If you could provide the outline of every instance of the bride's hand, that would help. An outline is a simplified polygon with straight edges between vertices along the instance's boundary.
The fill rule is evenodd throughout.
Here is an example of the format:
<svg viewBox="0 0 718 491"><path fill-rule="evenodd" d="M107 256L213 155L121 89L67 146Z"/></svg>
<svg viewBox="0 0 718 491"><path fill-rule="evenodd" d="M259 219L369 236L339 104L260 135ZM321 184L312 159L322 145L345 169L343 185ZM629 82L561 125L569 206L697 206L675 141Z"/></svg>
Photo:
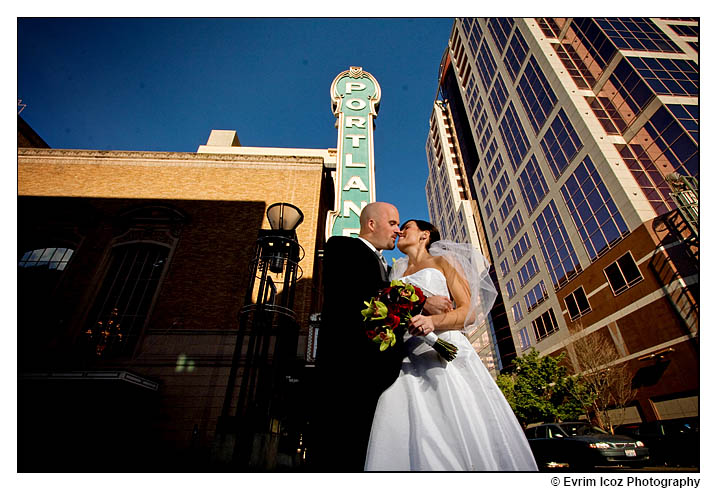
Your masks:
<svg viewBox="0 0 718 491"><path fill-rule="evenodd" d="M449 297L436 295L427 298L424 307L424 311L429 315L433 315L445 313L453 310L453 303Z"/></svg>
<svg viewBox="0 0 718 491"><path fill-rule="evenodd" d="M416 336L425 336L429 333L435 330L434 322L430 316L425 316L420 314L412 317L411 321L408 327L409 333Z"/></svg>

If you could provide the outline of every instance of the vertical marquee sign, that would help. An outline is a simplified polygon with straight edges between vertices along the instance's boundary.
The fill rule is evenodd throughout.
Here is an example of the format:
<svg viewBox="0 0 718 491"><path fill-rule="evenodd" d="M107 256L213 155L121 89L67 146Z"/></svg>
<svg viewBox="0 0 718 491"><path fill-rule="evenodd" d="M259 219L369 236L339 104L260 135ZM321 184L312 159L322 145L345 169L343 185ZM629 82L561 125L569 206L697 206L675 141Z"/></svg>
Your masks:
<svg viewBox="0 0 718 491"><path fill-rule="evenodd" d="M359 234L359 216L362 209L369 203L375 201L374 150L373 137L374 119L378 112L380 97L380 87L374 77L360 67L353 67L341 73L333 81L330 91L333 111L337 119L336 127L338 128L337 163L335 177L335 209L328 214L326 231L327 237L337 235L350 236Z"/></svg>

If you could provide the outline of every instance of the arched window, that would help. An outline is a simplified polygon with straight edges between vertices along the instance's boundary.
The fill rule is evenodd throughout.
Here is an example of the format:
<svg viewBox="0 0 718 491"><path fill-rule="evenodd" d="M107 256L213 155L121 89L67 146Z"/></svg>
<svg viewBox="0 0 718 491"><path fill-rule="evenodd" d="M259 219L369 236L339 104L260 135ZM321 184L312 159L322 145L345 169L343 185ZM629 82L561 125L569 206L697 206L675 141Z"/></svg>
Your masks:
<svg viewBox="0 0 718 491"><path fill-rule="evenodd" d="M96 296L88 315L83 338L88 347L89 355L93 357L127 357L132 356L146 326L150 319L153 306L161 288L161 284L187 216L175 208L160 205L135 207L118 215L115 223L117 232L110 250L106 268Z"/></svg>
<svg viewBox="0 0 718 491"><path fill-rule="evenodd" d="M25 252L19 262L19 267L26 268L43 268L61 271L65 269L74 251L73 249L67 248L53 248L41 248Z"/></svg>
<svg viewBox="0 0 718 491"><path fill-rule="evenodd" d="M168 259L170 248L156 243L144 242L117 245L113 248L110 264L88 320L90 324L84 334L94 355L104 357L131 354L142 331L157 292Z"/></svg>

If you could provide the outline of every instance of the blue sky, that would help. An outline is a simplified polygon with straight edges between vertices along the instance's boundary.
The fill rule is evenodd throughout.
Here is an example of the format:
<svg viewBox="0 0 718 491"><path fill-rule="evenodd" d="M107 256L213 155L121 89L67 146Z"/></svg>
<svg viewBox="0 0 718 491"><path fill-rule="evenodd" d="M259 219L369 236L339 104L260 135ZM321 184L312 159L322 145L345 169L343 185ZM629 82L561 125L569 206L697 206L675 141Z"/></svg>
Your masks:
<svg viewBox="0 0 718 491"><path fill-rule="evenodd" d="M375 159L377 200L396 203L402 218L428 218L424 188L428 174L425 147L432 104L436 94L439 64L450 34L453 18L171 18L19 18L17 96L26 106L21 115L52 148L195 152L207 139L212 129L236 130L242 146L335 148L337 136L328 92L334 77L351 66L361 66L379 81L382 95L375 133Z"/></svg>

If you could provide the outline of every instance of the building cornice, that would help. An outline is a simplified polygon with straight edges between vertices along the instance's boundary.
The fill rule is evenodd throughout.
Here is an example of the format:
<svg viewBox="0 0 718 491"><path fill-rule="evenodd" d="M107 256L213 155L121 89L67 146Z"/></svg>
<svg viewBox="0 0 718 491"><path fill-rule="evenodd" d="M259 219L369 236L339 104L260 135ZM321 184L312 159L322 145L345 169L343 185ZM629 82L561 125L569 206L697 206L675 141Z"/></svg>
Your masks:
<svg viewBox="0 0 718 491"><path fill-rule="evenodd" d="M159 163L198 166L220 165L269 164L324 164L325 159L319 150L315 156L307 155L279 155L271 153L271 149L265 154L227 154L176 152L128 151L116 151L64 149L18 148L18 160L52 160L70 164L74 163L81 164L94 163L123 164L148 164Z"/></svg>

